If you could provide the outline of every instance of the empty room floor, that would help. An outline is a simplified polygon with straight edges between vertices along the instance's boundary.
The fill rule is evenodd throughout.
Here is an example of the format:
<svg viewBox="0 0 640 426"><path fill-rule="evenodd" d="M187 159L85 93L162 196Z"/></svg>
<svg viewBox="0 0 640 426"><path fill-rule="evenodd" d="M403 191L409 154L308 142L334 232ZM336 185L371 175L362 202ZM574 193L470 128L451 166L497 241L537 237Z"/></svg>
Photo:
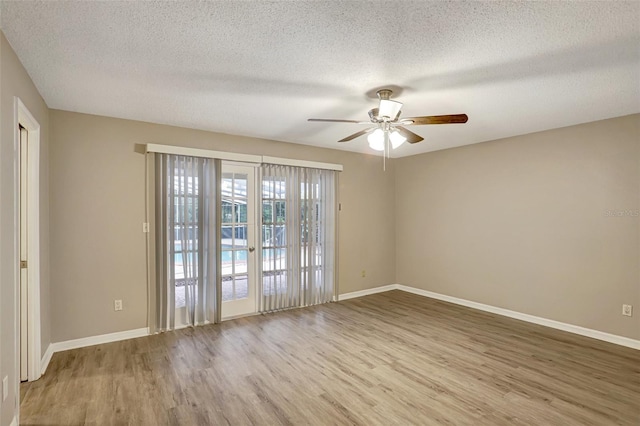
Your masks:
<svg viewBox="0 0 640 426"><path fill-rule="evenodd" d="M45 375L38 381L22 385L21 425L129 424L138 425L269 425L346 424L369 425L445 424L466 425L579 425L640 424L640 351L619 346L403 292L393 291L347 301L245 318L202 327L56 353Z"/></svg>

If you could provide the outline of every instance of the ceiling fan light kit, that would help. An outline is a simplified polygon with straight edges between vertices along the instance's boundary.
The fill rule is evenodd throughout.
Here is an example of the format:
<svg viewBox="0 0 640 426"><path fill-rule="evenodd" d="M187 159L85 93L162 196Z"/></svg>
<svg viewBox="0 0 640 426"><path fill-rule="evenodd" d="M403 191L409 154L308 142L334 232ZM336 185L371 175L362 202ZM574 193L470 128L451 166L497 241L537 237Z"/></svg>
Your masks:
<svg viewBox="0 0 640 426"><path fill-rule="evenodd" d="M390 131L385 131L379 127L369 134L368 139L369 146L374 150L379 151L385 151L385 139L388 135L389 142L392 149L396 149L403 144L407 139L396 130Z"/></svg>
<svg viewBox="0 0 640 426"><path fill-rule="evenodd" d="M367 137L370 148L377 151L384 151L384 132L380 129L376 129Z"/></svg>
<svg viewBox="0 0 640 426"><path fill-rule="evenodd" d="M391 143L392 149L396 149L406 141L406 138L400 134L397 130L395 130L389 134L390 141Z"/></svg>

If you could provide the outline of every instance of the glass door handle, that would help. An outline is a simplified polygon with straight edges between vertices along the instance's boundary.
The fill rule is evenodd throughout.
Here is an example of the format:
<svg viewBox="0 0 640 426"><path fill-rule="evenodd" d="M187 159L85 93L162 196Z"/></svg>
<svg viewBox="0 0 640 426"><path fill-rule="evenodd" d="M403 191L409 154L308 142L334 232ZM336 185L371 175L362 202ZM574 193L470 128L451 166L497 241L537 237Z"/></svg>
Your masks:
<svg viewBox="0 0 640 426"><path fill-rule="evenodd" d="M255 247L249 247L249 252L254 252L255 251Z"/></svg>

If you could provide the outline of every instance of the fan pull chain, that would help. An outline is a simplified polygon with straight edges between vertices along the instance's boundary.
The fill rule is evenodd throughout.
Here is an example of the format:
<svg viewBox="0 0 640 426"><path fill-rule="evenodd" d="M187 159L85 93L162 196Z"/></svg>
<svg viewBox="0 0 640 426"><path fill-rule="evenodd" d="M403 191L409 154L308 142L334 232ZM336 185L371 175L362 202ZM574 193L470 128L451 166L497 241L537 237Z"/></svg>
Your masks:
<svg viewBox="0 0 640 426"><path fill-rule="evenodd" d="M384 142L383 146L384 150L383 155L383 171L386 171L386 159L388 158L389 154L389 134L387 130L385 130L384 133Z"/></svg>

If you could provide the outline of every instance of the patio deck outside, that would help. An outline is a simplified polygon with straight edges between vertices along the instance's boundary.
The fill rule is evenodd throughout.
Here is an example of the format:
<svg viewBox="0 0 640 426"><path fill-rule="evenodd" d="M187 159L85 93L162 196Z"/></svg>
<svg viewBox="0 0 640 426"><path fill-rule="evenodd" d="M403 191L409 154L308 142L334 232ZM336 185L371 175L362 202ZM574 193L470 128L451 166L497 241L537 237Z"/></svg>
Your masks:
<svg viewBox="0 0 640 426"><path fill-rule="evenodd" d="M262 256L262 286L264 295L283 293L287 291L286 249L273 250L264 248ZM222 301L246 298L248 294L247 261L246 257L236 258L235 265L236 269L235 284L235 298L232 277L232 262L230 256L232 252L223 250L222 263ZM181 253L176 253L175 270L176 283L175 294L176 308L185 307L184 268ZM321 271L319 267L316 276L316 282L321 282ZM316 266L321 261L321 254L316 254ZM301 256L305 259L305 249L302 249ZM235 252L246 255L247 250ZM270 256L269 253L275 253L276 257Z"/></svg>

